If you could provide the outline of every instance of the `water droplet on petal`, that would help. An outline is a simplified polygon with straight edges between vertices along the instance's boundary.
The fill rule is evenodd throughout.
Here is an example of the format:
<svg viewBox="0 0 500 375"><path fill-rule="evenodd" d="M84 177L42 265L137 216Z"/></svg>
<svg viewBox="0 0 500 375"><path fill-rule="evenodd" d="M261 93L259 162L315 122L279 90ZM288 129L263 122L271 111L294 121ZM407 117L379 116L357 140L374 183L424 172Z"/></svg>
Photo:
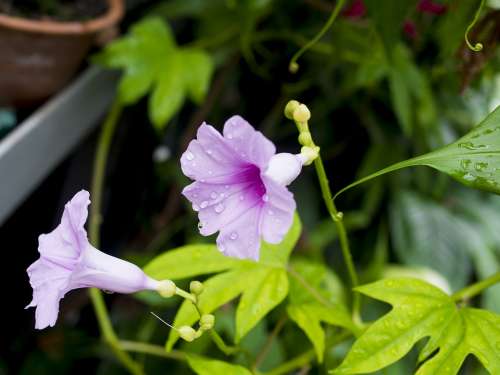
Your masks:
<svg viewBox="0 0 500 375"><path fill-rule="evenodd" d="M225 185L225 189L229 189L231 187L229 185Z"/></svg>
<svg viewBox="0 0 500 375"><path fill-rule="evenodd" d="M200 182L205 183L206 181L206 180L202 178L201 180L200 178Z"/></svg>
<svg viewBox="0 0 500 375"><path fill-rule="evenodd" d="M209 202L208 201L205 201L201 202L200 206L202 209L206 208L209 204Z"/></svg>
<svg viewBox="0 0 500 375"><path fill-rule="evenodd" d="M211 149L207 149L206 152L207 154L212 155L213 151Z"/></svg>
<svg viewBox="0 0 500 375"><path fill-rule="evenodd" d="M238 238L238 234L236 232L232 232L230 236L231 240L236 240Z"/></svg>
<svg viewBox="0 0 500 375"><path fill-rule="evenodd" d="M269 196L266 194L265 193L262 197L262 199L264 202L268 202L269 200Z"/></svg>
<svg viewBox="0 0 500 375"><path fill-rule="evenodd" d="M272 216L273 214L274 216L274 211L272 210L268 210L268 214Z"/></svg>
<svg viewBox="0 0 500 375"><path fill-rule="evenodd" d="M192 162L192 166L195 167L197 166L196 162Z"/></svg>
<svg viewBox="0 0 500 375"><path fill-rule="evenodd" d="M240 201L243 201L244 200L244 196L242 195L240 195L239 198Z"/></svg>
<svg viewBox="0 0 500 375"><path fill-rule="evenodd" d="M225 248L226 249L224 244L220 243L222 244L218 244L218 247L221 252L225 252Z"/></svg>
<svg viewBox="0 0 500 375"><path fill-rule="evenodd" d="M197 192L196 194L195 192L193 195L194 198L197 198L198 196Z"/></svg>
<svg viewBox="0 0 500 375"><path fill-rule="evenodd" d="M214 200L217 199L218 195L215 191L211 193L210 198Z"/></svg>
<svg viewBox="0 0 500 375"><path fill-rule="evenodd" d="M208 173L210 175L214 174L213 173L213 171L209 170Z"/></svg>
<svg viewBox="0 0 500 375"><path fill-rule="evenodd" d="M225 194L224 193L220 193L220 197L223 198L225 197Z"/></svg>
<svg viewBox="0 0 500 375"><path fill-rule="evenodd" d="M200 208L198 205L194 204L193 203L192 207L194 211L198 212Z"/></svg>
<svg viewBox="0 0 500 375"><path fill-rule="evenodd" d="M233 140L233 136L230 132L227 136L227 138L231 140L232 138Z"/></svg>
<svg viewBox="0 0 500 375"><path fill-rule="evenodd" d="M186 159L189 161L191 161L195 158L194 154L189 151L187 151L185 155L186 155Z"/></svg>
<svg viewBox="0 0 500 375"><path fill-rule="evenodd" d="M214 207L215 212L219 214L220 213L225 209L224 205L220 203L218 204Z"/></svg>

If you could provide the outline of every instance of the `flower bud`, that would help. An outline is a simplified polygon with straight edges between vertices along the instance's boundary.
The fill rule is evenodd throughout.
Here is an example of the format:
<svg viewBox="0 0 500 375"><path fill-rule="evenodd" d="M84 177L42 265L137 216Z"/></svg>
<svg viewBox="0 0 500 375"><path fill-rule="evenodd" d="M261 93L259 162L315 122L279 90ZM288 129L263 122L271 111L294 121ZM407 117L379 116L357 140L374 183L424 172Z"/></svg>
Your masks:
<svg viewBox="0 0 500 375"><path fill-rule="evenodd" d="M299 143L304 146L309 146L313 144L311 133L308 131L304 131L300 133L298 139Z"/></svg>
<svg viewBox="0 0 500 375"><path fill-rule="evenodd" d="M168 298L173 296L176 292L176 286L174 282L170 280L163 280L158 283L157 290L159 294L163 297Z"/></svg>
<svg viewBox="0 0 500 375"><path fill-rule="evenodd" d="M293 113L293 120L297 122L302 123L306 122L311 118L311 114L307 106L303 104L300 104L295 110Z"/></svg>
<svg viewBox="0 0 500 375"><path fill-rule="evenodd" d="M200 295L203 291L204 288L202 283L198 281L191 281L190 284L190 292L195 295Z"/></svg>
<svg viewBox="0 0 500 375"><path fill-rule="evenodd" d="M292 100L288 102L285 107L284 112L285 117L291 120L293 120L293 114L300 104L299 102L295 100Z"/></svg>
<svg viewBox="0 0 500 375"><path fill-rule="evenodd" d="M313 147L305 146L301 148L301 156L303 157L304 161L304 165L310 165L319 155L320 148L317 146Z"/></svg>
<svg viewBox="0 0 500 375"><path fill-rule="evenodd" d="M205 331L208 330L212 329L214 327L215 319L214 315L210 314L204 314L200 319L200 325L201 329Z"/></svg>
<svg viewBox="0 0 500 375"><path fill-rule="evenodd" d="M182 326L176 330L178 331L180 337L186 341L188 342L192 342L196 337L197 339L197 333L192 327L188 326Z"/></svg>
<svg viewBox="0 0 500 375"><path fill-rule="evenodd" d="M289 71L294 74L298 72L299 67L298 63L294 62L291 62L289 65Z"/></svg>

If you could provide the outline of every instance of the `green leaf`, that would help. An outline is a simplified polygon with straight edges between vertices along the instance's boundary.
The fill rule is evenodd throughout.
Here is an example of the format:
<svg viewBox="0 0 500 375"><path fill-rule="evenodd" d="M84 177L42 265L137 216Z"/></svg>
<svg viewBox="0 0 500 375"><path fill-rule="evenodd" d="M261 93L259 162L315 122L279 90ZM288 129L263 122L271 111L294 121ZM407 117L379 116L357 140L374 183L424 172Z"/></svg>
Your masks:
<svg viewBox="0 0 500 375"><path fill-rule="evenodd" d="M334 274L330 271L322 264L304 260L293 261L289 274L290 286L289 303L287 310L290 317L305 333L313 345L319 362L323 362L323 357L325 345L325 335L321 323L324 322L349 329L355 332L355 328L345 306L343 304L343 292L339 281Z"/></svg>
<svg viewBox="0 0 500 375"><path fill-rule="evenodd" d="M372 324L355 342L343 362L333 373L338 374L353 374L373 372L386 367L400 359L420 340L426 337L430 337L419 356L419 361L426 361L417 371L417 375L456 374L469 353L475 356L492 375L500 372L500 316L487 311L469 308L458 308L452 298L436 287L416 279L392 279L377 282L357 288L359 292L371 297L391 304L393 308L390 312Z"/></svg>
<svg viewBox="0 0 500 375"><path fill-rule="evenodd" d="M411 166L427 166L438 170L449 175L464 185L481 190L500 194L500 168L496 168L500 163L500 138L498 134L500 127L500 105L480 123L464 136L456 141L442 148L420 156L394 164L357 181L340 190L335 196L336 197L348 189L387 173Z"/></svg>
<svg viewBox="0 0 500 375"><path fill-rule="evenodd" d="M458 289L464 286L468 280L471 272L470 243L467 237L468 233L460 229L463 223L456 216L440 203L430 200L410 191L404 191L396 194L390 207L390 215L391 233L395 252L399 260L403 263L410 266L425 266L433 269L446 278L454 290Z"/></svg>
<svg viewBox="0 0 500 375"><path fill-rule="evenodd" d="M168 251L158 256L148 263L144 268L145 273L154 278L159 280L166 279L176 280L188 278L199 275L214 273L226 270L240 264L238 259L224 256L215 245L201 244L195 245L188 245Z"/></svg>
<svg viewBox="0 0 500 375"><path fill-rule="evenodd" d="M241 366L230 364L226 362L215 360L193 355L189 354L191 355L187 355L187 360L189 365L196 374L201 375L214 375L218 374L243 375L252 375L252 373L247 369Z"/></svg>
<svg viewBox="0 0 500 375"><path fill-rule="evenodd" d="M121 101L127 105L133 104L152 91L149 101L149 116L156 129L161 130L182 106L187 94L195 103L200 103L205 97L214 68L212 58L201 49L189 48L179 48L168 25L159 18L147 18L134 24L128 34L108 45L94 60L108 68L119 69L124 71L119 85L118 94Z"/></svg>
<svg viewBox="0 0 500 375"><path fill-rule="evenodd" d="M295 215L293 224L283 241L279 244L273 245L262 242L261 247L261 260L257 262L227 257L223 256L214 245L191 245L167 252L151 261L145 268L145 272L153 277L160 279L178 279L222 271L227 271L214 276L204 281L204 291L199 298L199 307L203 313L209 313L241 295L236 315L236 341L240 341L266 314L280 303L286 296L288 292L288 280L286 272L286 267L290 253L293 249L301 233L301 225L299 217ZM196 322L199 317L193 305L185 300L174 319L174 326L191 325ZM166 346L167 350L171 350L178 338L177 332L171 330Z"/></svg>
<svg viewBox="0 0 500 375"><path fill-rule="evenodd" d="M236 342L238 342L271 310L281 302L282 302L288 293L288 279L285 269L266 267L254 271L251 277L253 282L244 291L236 312Z"/></svg>

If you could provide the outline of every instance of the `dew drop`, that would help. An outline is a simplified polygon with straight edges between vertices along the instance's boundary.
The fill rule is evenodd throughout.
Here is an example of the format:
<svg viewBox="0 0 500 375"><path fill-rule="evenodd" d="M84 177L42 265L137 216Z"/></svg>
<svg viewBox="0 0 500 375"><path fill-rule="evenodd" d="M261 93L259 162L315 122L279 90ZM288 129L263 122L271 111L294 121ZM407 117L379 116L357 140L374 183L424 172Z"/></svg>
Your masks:
<svg viewBox="0 0 500 375"><path fill-rule="evenodd" d="M225 189L229 189L231 187L229 185L225 185Z"/></svg>
<svg viewBox="0 0 500 375"><path fill-rule="evenodd" d="M227 136L227 138L231 140L232 138L233 140L233 136L230 132Z"/></svg>
<svg viewBox="0 0 500 375"><path fill-rule="evenodd" d="M211 193L210 198L214 200L217 199L218 195L215 191Z"/></svg>
<svg viewBox="0 0 500 375"><path fill-rule="evenodd" d="M193 154L189 151L187 152L186 153L186 158L188 161L192 161L195 157L194 154Z"/></svg>
<svg viewBox="0 0 500 375"><path fill-rule="evenodd" d="M220 193L220 197L223 198L225 197L225 194L224 193Z"/></svg>
<svg viewBox="0 0 500 375"><path fill-rule="evenodd" d="M200 208L198 205L194 204L193 203L192 207L194 211L198 212Z"/></svg>
<svg viewBox="0 0 500 375"><path fill-rule="evenodd" d="M195 167L197 166L196 162L192 162L192 166Z"/></svg>
<svg viewBox="0 0 500 375"><path fill-rule="evenodd" d="M214 211L219 214L220 213L225 209L224 205L219 203L220 204L218 204L214 207Z"/></svg>
<svg viewBox="0 0 500 375"><path fill-rule="evenodd" d="M231 240L236 240L238 238L238 234L236 232L232 232L230 236Z"/></svg>
<svg viewBox="0 0 500 375"><path fill-rule="evenodd" d="M475 163L474 167L476 171L481 171L487 168L488 167L488 163L482 162L478 162L476 163Z"/></svg>
<svg viewBox="0 0 500 375"><path fill-rule="evenodd" d="M214 174L213 173L213 171L209 170L208 173L210 175Z"/></svg>
<svg viewBox="0 0 500 375"><path fill-rule="evenodd" d="M274 211L272 210L268 210L268 214L272 216L273 214L274 216Z"/></svg>
<svg viewBox="0 0 500 375"><path fill-rule="evenodd" d="M194 198L197 198L198 196L197 192L196 194L195 192L193 195Z"/></svg>
<svg viewBox="0 0 500 375"><path fill-rule="evenodd" d="M224 253L226 249L224 244L220 243L222 244L217 244L220 251Z"/></svg>
<svg viewBox="0 0 500 375"><path fill-rule="evenodd" d="M239 198L240 201L243 201L244 200L244 196L242 195L240 195Z"/></svg>
<svg viewBox="0 0 500 375"><path fill-rule="evenodd" d="M212 155L213 153L213 151L211 149L207 149L206 152L207 154Z"/></svg>
<svg viewBox="0 0 500 375"><path fill-rule="evenodd" d="M246 156L246 154L245 153L241 153L241 157L245 158Z"/></svg>
<svg viewBox="0 0 500 375"><path fill-rule="evenodd" d="M200 182L204 183L205 181L206 183L206 180L202 178L201 180L200 178Z"/></svg>
<svg viewBox="0 0 500 375"><path fill-rule="evenodd" d="M471 160L469 159L462 159L460 163L462 168L462 169L467 170L469 167L471 163Z"/></svg>
<svg viewBox="0 0 500 375"><path fill-rule="evenodd" d="M472 181L476 180L476 177L470 173L466 173L463 177L464 180L472 182Z"/></svg>
<svg viewBox="0 0 500 375"><path fill-rule="evenodd" d="M269 196L266 194L265 193L262 197L262 201L267 202L269 201Z"/></svg>
<svg viewBox="0 0 500 375"><path fill-rule="evenodd" d="M205 201L201 202L200 206L202 209L206 208L209 204L209 202L208 201Z"/></svg>

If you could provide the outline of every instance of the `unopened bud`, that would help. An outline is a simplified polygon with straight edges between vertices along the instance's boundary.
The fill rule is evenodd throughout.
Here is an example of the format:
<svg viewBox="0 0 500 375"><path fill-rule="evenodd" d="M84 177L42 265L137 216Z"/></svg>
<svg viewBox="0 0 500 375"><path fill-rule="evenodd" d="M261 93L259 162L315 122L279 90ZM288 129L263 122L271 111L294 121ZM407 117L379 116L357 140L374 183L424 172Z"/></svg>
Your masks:
<svg viewBox="0 0 500 375"><path fill-rule="evenodd" d="M200 325L201 329L205 331L208 330L212 329L214 327L215 319L214 315L210 314L204 314L200 319Z"/></svg>
<svg viewBox="0 0 500 375"><path fill-rule="evenodd" d="M188 326L182 326L176 330L178 331L180 337L186 341L188 342L192 342L196 337L197 339L197 333L192 327Z"/></svg>
<svg viewBox="0 0 500 375"><path fill-rule="evenodd" d="M291 120L293 120L293 114L300 104L299 102L295 100L292 100L288 102L285 107L284 112L285 117Z"/></svg>
<svg viewBox="0 0 500 375"><path fill-rule="evenodd" d="M308 108L305 104L300 104L295 110L293 113L293 120L300 123L304 123L308 121L311 117L311 114Z"/></svg>
<svg viewBox="0 0 500 375"><path fill-rule="evenodd" d="M311 147L307 146L305 146L301 148L301 156L303 157L304 161L304 165L310 165L319 155L320 148L317 146Z"/></svg>
<svg viewBox="0 0 500 375"><path fill-rule="evenodd" d="M298 72L299 67L298 63L294 62L291 62L289 65L289 71L294 74Z"/></svg>
<svg viewBox="0 0 500 375"><path fill-rule="evenodd" d="M167 298L171 297L175 294L176 290L176 286L174 282L170 280L163 280L158 283L157 292L163 297Z"/></svg>
<svg viewBox="0 0 500 375"><path fill-rule="evenodd" d="M299 143L304 146L309 146L313 144L311 133L308 131L304 131L300 133L298 139Z"/></svg>
<svg viewBox="0 0 500 375"><path fill-rule="evenodd" d="M190 284L190 292L195 295L198 295L202 293L204 288L202 283L198 281L191 281Z"/></svg>

